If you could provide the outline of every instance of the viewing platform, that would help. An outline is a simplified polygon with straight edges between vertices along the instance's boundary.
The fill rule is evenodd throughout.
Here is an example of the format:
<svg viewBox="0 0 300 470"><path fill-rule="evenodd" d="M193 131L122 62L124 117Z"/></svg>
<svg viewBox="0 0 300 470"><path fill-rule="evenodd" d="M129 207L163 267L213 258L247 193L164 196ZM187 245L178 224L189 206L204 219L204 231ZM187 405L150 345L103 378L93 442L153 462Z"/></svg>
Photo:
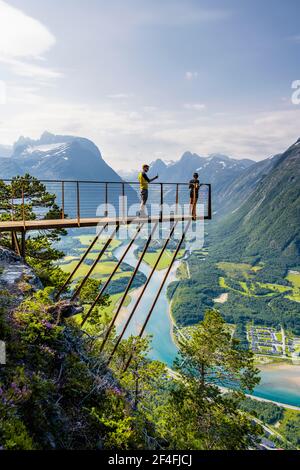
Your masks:
<svg viewBox="0 0 300 470"><path fill-rule="evenodd" d="M125 225L143 223L151 223L185 221L192 220L190 211L191 191L189 183L150 183L149 188L149 195L147 205L148 216L138 217L140 201L139 196L139 183L135 182L69 181L45 180L39 180L40 187L36 188L34 180L19 178L10 180L0 180L6 192L5 212L0 210L0 232L21 232L56 229L62 229L111 225ZM200 183L195 203L196 220L211 219L212 214L211 203L211 184ZM57 209L55 213L47 213L47 200L39 202L39 195L42 189L48 192L48 201L50 197L55 202ZM5 219L1 220L1 211L6 214ZM8 219L8 212L10 212L10 219Z"/></svg>

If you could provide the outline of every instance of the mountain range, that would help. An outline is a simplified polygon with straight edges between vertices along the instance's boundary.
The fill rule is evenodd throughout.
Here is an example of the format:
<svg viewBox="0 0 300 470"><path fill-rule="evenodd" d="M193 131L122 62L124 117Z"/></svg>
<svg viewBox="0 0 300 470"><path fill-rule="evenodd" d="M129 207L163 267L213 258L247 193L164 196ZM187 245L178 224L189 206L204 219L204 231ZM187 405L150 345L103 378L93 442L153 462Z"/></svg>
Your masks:
<svg viewBox="0 0 300 470"><path fill-rule="evenodd" d="M183 182L188 182L193 176L193 172L198 172L200 181L204 183L211 183L213 188L214 208L217 209L223 198L224 190L232 183L246 170L253 166L255 162L249 159L235 159L225 155L219 154L212 154L207 157L199 156L198 154L187 151L183 154L179 160L167 163L160 159L153 161L150 165L149 176L159 175L158 182L168 182L172 183ZM128 181L135 181L139 170L129 171L119 173ZM175 201L173 193L169 195L169 199Z"/></svg>
<svg viewBox="0 0 300 470"><path fill-rule="evenodd" d="M42 180L66 180L95 181L99 182L104 181L119 183L123 182L122 178L104 161L98 148L90 139L65 135L55 135L45 131L38 140L20 137L14 145L10 158L0 157L0 177L9 179L17 175L23 175L27 173ZM104 202L104 185L98 184L86 186L82 183L80 194L82 210L86 216L94 216L98 205ZM65 201L66 211L70 217L75 214L76 189L73 183L65 183ZM109 201L117 207L122 189L120 184L114 184L109 189ZM129 186L125 188L129 203L137 203L138 199L135 191ZM59 183L53 184L48 183L48 190L56 193L60 204L61 192Z"/></svg>
<svg viewBox="0 0 300 470"><path fill-rule="evenodd" d="M12 148L11 146L1 145L0 143L0 158L10 157L12 152Z"/></svg>
<svg viewBox="0 0 300 470"><path fill-rule="evenodd" d="M150 166L150 176L159 173L159 182L187 182L195 171L199 172L200 181L212 183L213 192L213 208L215 224L212 235L223 242L217 244L219 251L228 255L232 252L253 255L262 253L271 255L273 250L285 257L298 259L300 246L299 233L300 144L300 139L283 153L255 162L249 159L236 159L220 154L215 154L205 157L186 151L179 160L167 163L160 159L153 161ZM5 179L16 175L28 173L41 179L53 179L106 181L123 182L122 178L104 161L98 148L93 142L85 138L52 134L45 131L38 140L20 137L13 147L10 157L0 157L0 176ZM138 169L130 173L119 172L128 180L137 181ZM94 211L93 191L83 203ZM137 202L136 192L128 187L130 202ZM121 184L110 198L115 203L121 191ZM170 201L175 200L171 190L168 195Z"/></svg>

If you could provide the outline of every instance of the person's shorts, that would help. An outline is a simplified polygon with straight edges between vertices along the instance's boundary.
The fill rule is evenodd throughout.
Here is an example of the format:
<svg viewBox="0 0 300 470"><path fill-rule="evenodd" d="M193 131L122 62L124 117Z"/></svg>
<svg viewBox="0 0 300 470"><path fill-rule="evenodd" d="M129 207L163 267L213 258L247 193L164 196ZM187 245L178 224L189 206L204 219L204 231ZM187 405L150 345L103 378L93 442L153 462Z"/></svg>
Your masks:
<svg viewBox="0 0 300 470"><path fill-rule="evenodd" d="M141 190L140 194L142 203L145 204L146 204L146 203L148 199L148 189L144 189L142 190Z"/></svg>

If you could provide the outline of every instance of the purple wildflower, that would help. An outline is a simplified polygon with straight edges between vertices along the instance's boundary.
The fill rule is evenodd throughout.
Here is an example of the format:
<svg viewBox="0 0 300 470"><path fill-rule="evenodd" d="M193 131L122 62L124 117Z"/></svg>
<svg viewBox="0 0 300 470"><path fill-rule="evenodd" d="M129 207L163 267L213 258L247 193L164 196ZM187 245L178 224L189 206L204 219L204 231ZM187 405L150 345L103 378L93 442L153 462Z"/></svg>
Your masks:
<svg viewBox="0 0 300 470"><path fill-rule="evenodd" d="M48 329L53 329L54 325L53 327L53 323L52 325L51 323L47 321L44 321L42 322L44 326Z"/></svg>

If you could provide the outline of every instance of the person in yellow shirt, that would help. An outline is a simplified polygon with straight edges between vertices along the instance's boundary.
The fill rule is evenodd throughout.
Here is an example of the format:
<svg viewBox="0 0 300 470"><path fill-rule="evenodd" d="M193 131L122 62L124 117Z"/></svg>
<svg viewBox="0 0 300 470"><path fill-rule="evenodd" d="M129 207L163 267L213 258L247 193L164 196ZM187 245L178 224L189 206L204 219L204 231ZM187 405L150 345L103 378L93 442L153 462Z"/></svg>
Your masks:
<svg viewBox="0 0 300 470"><path fill-rule="evenodd" d="M139 214L141 217L146 216L145 209L148 198L148 189L149 183L150 183L156 179L158 179L158 175L150 179L147 175L147 174L149 170L149 165L145 163L142 167L142 171L139 173L138 178L140 185L140 197L141 199L140 212Z"/></svg>

